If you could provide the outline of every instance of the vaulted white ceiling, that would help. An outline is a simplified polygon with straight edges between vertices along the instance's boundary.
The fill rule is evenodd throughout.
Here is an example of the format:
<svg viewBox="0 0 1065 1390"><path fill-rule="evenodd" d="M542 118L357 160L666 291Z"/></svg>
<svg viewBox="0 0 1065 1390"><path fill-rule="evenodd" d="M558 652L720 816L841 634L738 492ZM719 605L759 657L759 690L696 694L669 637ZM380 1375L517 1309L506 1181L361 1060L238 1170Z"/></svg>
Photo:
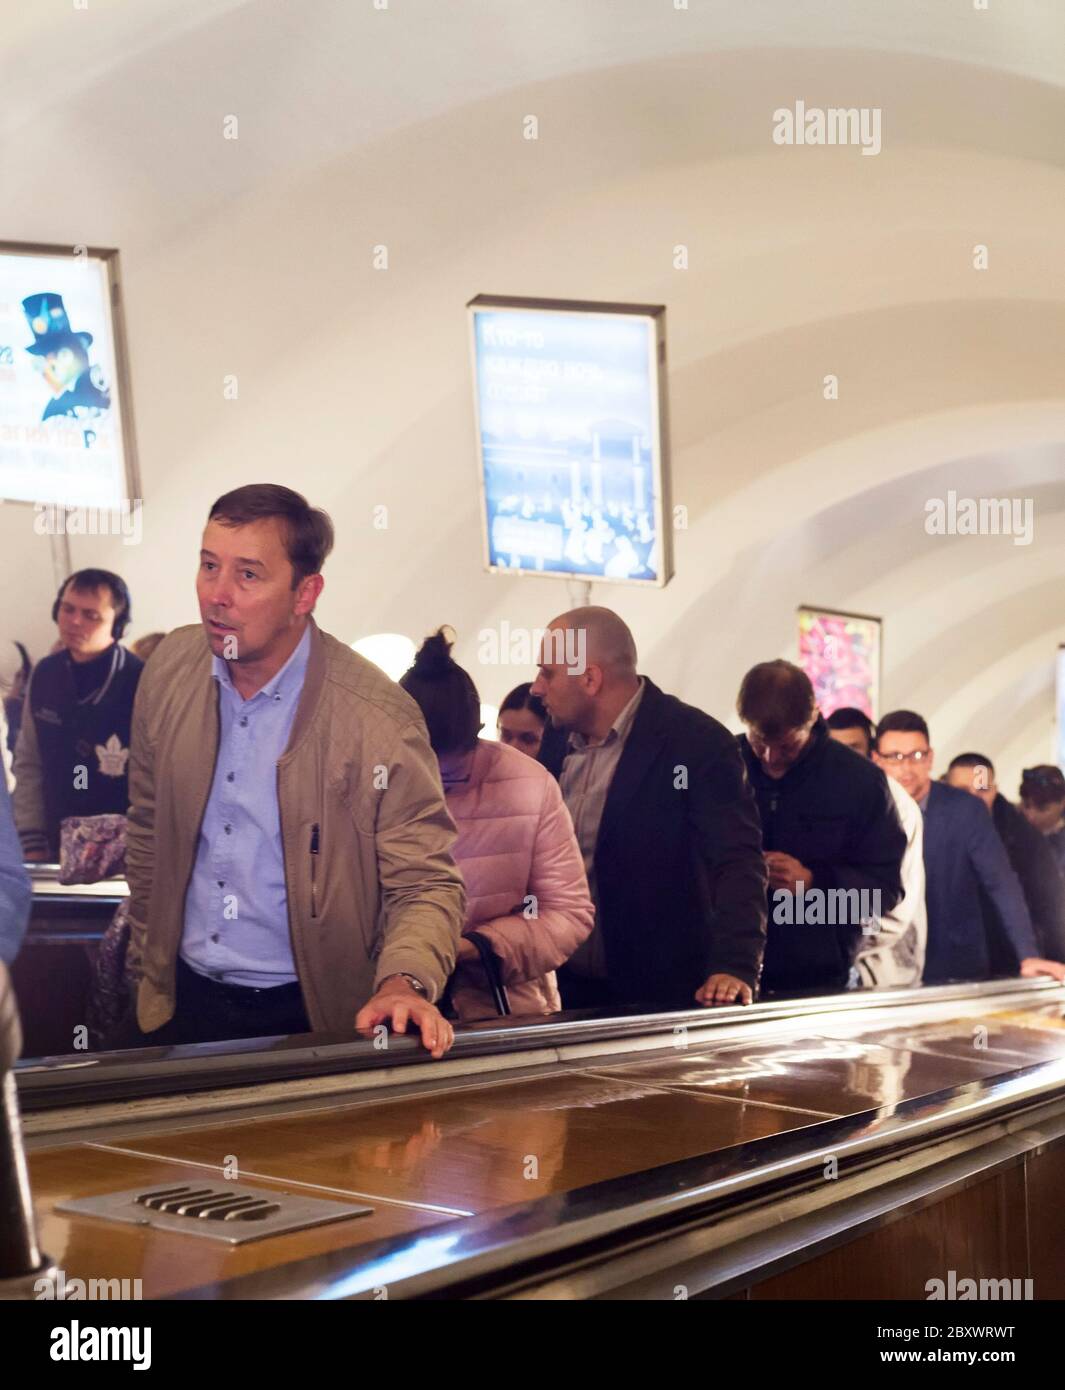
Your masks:
<svg viewBox="0 0 1065 1390"><path fill-rule="evenodd" d="M132 577L147 627L188 621L187 561L207 502L222 488L257 475L300 485L335 513L343 542L329 570L323 619L344 635L455 624L484 697L495 700L525 672L473 669L476 630L503 618L536 626L568 603L567 587L481 574L462 304L477 291L634 300L668 305L675 500L688 506L691 526L676 536L677 577L663 593L595 590L629 617L654 678L726 719L745 666L791 648L795 604L810 601L884 616L885 702L924 708L944 752L976 744L1004 764L1008 792L1023 761L1044 760L1050 749L1054 647L1065 635L1060 593L1065 522L1065 180L1065 18L1058 0L931 3L920 0L754 0L472 0L250 0L27 5L0 4L0 238L121 247L146 500L147 545L109 557ZM770 138L772 110L797 101L883 108L883 151L776 148ZM927 536L924 503L947 492L1033 497L1035 541ZM364 518L382 500L393 510L390 534L373 535ZM222 401L224 373L240 374L240 403ZM390 246L388 274L373 271L369 249ZM839 375L840 400L824 401L824 374ZM989 270L973 270L974 244L989 246ZM522 141L521 122L533 112L541 139ZM673 269L675 245L688 246L689 270ZM226 116L239 118L239 140L221 138Z"/></svg>

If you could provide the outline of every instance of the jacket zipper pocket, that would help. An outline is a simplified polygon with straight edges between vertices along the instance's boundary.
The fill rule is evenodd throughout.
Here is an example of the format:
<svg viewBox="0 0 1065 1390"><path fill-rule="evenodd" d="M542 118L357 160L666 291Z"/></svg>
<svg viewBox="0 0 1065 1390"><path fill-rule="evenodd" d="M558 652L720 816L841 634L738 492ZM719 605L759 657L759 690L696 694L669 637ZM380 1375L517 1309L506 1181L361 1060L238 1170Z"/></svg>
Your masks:
<svg viewBox="0 0 1065 1390"><path fill-rule="evenodd" d="M311 918L317 918L316 869L320 848L320 828L318 823L314 823L311 828L310 848L311 862Z"/></svg>

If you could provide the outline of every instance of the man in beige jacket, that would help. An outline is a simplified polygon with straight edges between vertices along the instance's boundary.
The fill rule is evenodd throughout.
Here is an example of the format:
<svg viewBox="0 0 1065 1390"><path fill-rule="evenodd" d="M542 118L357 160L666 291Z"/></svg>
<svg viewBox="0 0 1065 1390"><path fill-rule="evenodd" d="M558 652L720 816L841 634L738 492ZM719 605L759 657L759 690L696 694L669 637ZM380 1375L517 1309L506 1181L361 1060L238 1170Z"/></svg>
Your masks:
<svg viewBox="0 0 1065 1390"><path fill-rule="evenodd" d="M413 1022L434 1058L448 1051L453 1031L434 1006L451 972L464 913L464 888L450 853L455 834L420 711L410 698L373 665L319 629L311 615L324 584L320 571L334 539L330 519L286 487L251 484L216 501L204 531L197 585L202 624L176 629L157 649L137 691L131 740L128 860L131 971L137 980L137 1021L145 1044L166 1044L308 1031L369 1031L388 1020L397 1033Z"/></svg>

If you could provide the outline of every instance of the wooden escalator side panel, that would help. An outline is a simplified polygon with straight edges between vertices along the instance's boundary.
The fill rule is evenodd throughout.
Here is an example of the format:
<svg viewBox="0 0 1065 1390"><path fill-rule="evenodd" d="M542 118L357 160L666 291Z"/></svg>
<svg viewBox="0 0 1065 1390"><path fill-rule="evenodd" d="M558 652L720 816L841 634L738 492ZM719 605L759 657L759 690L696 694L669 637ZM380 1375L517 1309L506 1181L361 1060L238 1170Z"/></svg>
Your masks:
<svg viewBox="0 0 1065 1390"><path fill-rule="evenodd" d="M288 1179L361 1196L476 1212L527 1201L816 1123L822 1116L567 1072L559 1076L329 1107L285 1117L235 1120L227 1125L141 1135L128 1146L170 1162L195 1162L217 1170L232 1155L242 1171L277 1180Z"/></svg>
<svg viewBox="0 0 1065 1390"><path fill-rule="evenodd" d="M1011 1060L974 1052L971 1057L938 1056L912 1047L888 1047L859 1038L823 1037L812 1033L790 1038L713 1048L702 1047L601 1067L602 1075L700 1093L815 1111L827 1116L858 1114L1009 1071Z"/></svg>
<svg viewBox="0 0 1065 1390"><path fill-rule="evenodd" d="M195 1235L181 1235L55 1211L58 1202L137 1187L147 1190L173 1184L215 1181L221 1176L196 1165L138 1157L91 1145L76 1145L34 1153L28 1157L41 1245L68 1280L140 1280L143 1298L150 1299L280 1265L315 1254L407 1233L454 1218L449 1214L375 1201L373 1213L302 1232L280 1235L233 1248ZM241 1174L241 1183L271 1193L300 1190L289 1184L251 1179ZM303 1195L342 1199L341 1195L305 1190Z"/></svg>

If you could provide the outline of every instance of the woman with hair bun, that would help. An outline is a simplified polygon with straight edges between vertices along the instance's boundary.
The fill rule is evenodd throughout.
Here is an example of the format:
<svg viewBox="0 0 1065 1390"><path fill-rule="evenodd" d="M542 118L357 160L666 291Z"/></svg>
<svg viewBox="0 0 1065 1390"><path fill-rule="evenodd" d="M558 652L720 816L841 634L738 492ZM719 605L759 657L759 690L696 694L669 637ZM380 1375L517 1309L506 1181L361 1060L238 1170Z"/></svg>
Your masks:
<svg viewBox="0 0 1065 1390"><path fill-rule="evenodd" d="M452 853L467 884L467 914L464 933L474 932L490 941L514 1015L549 1014L561 1008L554 972L590 933L594 914L580 850L557 782L539 762L509 746L481 739L480 698L470 675L451 659L451 643L443 628L425 640L400 684L420 705L438 761L448 809L459 831ZM451 996L459 1018L466 1021L497 1016L477 949L471 940L461 941Z"/></svg>

